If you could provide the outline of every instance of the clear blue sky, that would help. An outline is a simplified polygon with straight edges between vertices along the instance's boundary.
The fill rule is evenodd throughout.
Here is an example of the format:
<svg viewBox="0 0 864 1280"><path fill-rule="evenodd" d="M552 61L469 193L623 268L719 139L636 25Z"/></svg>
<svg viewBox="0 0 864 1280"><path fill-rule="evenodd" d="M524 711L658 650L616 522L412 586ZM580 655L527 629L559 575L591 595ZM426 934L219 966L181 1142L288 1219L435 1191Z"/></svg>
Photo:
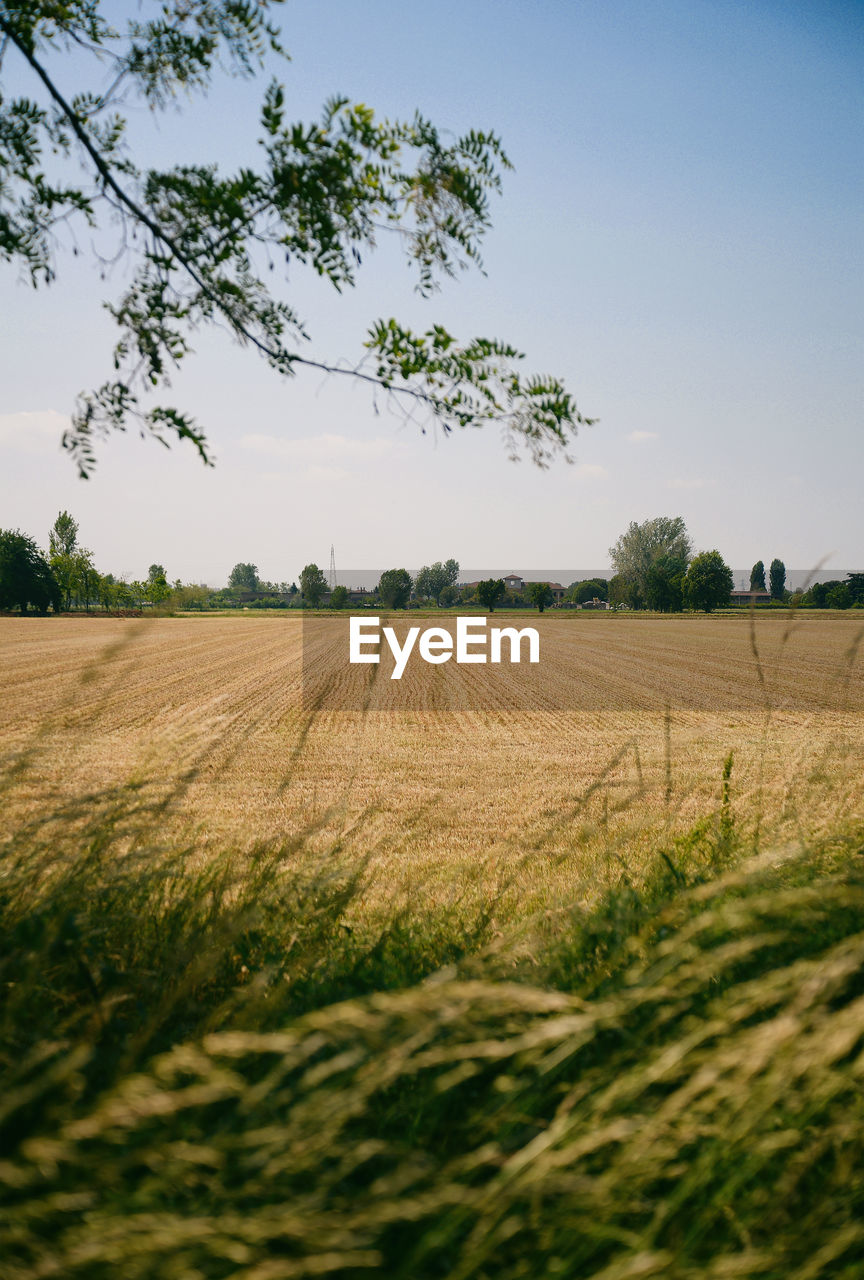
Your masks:
<svg viewBox="0 0 864 1280"><path fill-rule="evenodd" d="M215 471L204 469L191 453L121 436L104 446L95 478L82 484L56 442L77 392L108 377L113 332L99 302L122 287L122 266L104 283L82 257L61 256L58 283L34 294L9 266L0 267L0 526L20 526L43 542L59 508L72 510L101 570L140 576L156 560L171 576L222 583L236 560L253 560L264 577L290 580L309 559L326 566L332 541L345 568L419 564L453 555L465 565L604 565L608 548L631 519L682 514L699 549L717 547L736 568L779 555L790 566L864 567L861 485L864 153L864 7L860 3L688 0L399 4L368 0L364 5L289 3L281 16L292 61L279 71L296 117L316 116L324 99L339 91L394 117L420 109L449 129L495 128L514 162L484 250L488 276L465 275L428 303L418 300L394 245L382 245L350 297L339 297L316 279L293 278L285 288L314 336L310 354L356 360L367 324L381 314L509 339L527 353L526 366L563 375L584 413L601 419L575 443L576 464L543 471L509 462L495 431L423 436L374 404L364 388L305 374L285 383L221 335L202 337L175 396L204 422L220 460ZM229 166L250 160L263 82L224 82L210 97L153 126L143 110L134 111L134 138L155 162L208 158ZM63 87L75 87L75 64L54 68ZM9 60L10 89L25 84Z"/></svg>

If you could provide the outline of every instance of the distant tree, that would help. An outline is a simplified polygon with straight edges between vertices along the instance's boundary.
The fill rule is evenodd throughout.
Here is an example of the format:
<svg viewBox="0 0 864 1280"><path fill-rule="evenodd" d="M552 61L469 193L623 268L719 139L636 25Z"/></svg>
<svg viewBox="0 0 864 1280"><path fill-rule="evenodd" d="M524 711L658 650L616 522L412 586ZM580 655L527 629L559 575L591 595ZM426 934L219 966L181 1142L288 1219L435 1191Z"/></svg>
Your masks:
<svg viewBox="0 0 864 1280"><path fill-rule="evenodd" d="M78 522L65 510L59 513L49 533L49 562L54 576L60 587L62 595L63 607L68 611L71 606L72 582L74 571L74 555L77 548Z"/></svg>
<svg viewBox="0 0 864 1280"><path fill-rule="evenodd" d="M305 603L313 608L318 606L323 596L328 591L328 585L323 571L316 564L312 563L305 566L300 574L300 590Z"/></svg>
<svg viewBox="0 0 864 1280"><path fill-rule="evenodd" d="M504 607L518 609L528 608L532 607L532 602L529 597L526 589L507 589L504 595L500 601L500 607Z"/></svg>
<svg viewBox="0 0 864 1280"><path fill-rule="evenodd" d="M853 597L847 582L839 582L827 592L826 599L827 607L834 609L846 609L851 608L854 602Z"/></svg>
<svg viewBox="0 0 864 1280"><path fill-rule="evenodd" d="M95 588L96 599L106 612L115 607L117 596L117 586L113 574L103 575L97 574Z"/></svg>
<svg viewBox="0 0 864 1280"><path fill-rule="evenodd" d="M125 581L121 579L113 584L112 592L113 598L113 607L120 609L130 609L134 607L135 603L134 595L131 586Z"/></svg>
<svg viewBox="0 0 864 1280"><path fill-rule="evenodd" d="M432 566L423 566L417 573L413 581L413 590L418 599L425 599L432 598L434 593L434 583L432 579Z"/></svg>
<svg viewBox="0 0 864 1280"><path fill-rule="evenodd" d="M348 602L349 596L348 589L343 585L337 585L331 593L329 604L332 609L343 609Z"/></svg>
<svg viewBox="0 0 864 1280"><path fill-rule="evenodd" d="M71 554L77 546L78 523L67 511L63 510L58 515L49 533L49 555L64 553Z"/></svg>
<svg viewBox="0 0 864 1280"><path fill-rule="evenodd" d="M159 564L151 564L148 571L147 590L148 598L152 604L157 605L164 602L171 594L171 588L168 583L164 567Z"/></svg>
<svg viewBox="0 0 864 1280"><path fill-rule="evenodd" d="M751 569L750 578L750 591L767 591L764 561L758 560Z"/></svg>
<svg viewBox="0 0 864 1280"><path fill-rule="evenodd" d="M847 582L854 604L864 604L864 572L852 572L847 575Z"/></svg>
<svg viewBox="0 0 864 1280"><path fill-rule="evenodd" d="M93 553L88 549L79 547L75 552L72 559L71 585L73 594L79 607L83 604L84 609L89 611L91 601L98 599L98 585L100 576L95 567Z"/></svg>
<svg viewBox="0 0 864 1280"><path fill-rule="evenodd" d="M495 604L505 595L505 585L502 579L491 579L480 581L475 592L480 602L490 613L494 611Z"/></svg>
<svg viewBox="0 0 864 1280"><path fill-rule="evenodd" d="M830 580L823 582L814 582L813 584L805 594L803 602L807 605L818 608L823 608L827 607L827 596L830 590L841 585L841 580Z"/></svg>
<svg viewBox="0 0 864 1280"><path fill-rule="evenodd" d="M233 568L229 576L228 586L236 590L258 591L259 587L259 582L257 566L251 563L238 562Z"/></svg>
<svg viewBox="0 0 864 1280"><path fill-rule="evenodd" d="M783 600L785 595L786 569L783 562L776 558L772 560L769 570L770 592L772 599L779 600Z"/></svg>
<svg viewBox="0 0 864 1280"><path fill-rule="evenodd" d="M602 577L590 577L585 581L580 583L573 594L576 604L585 604L586 600L609 600L609 583Z"/></svg>
<svg viewBox="0 0 864 1280"><path fill-rule="evenodd" d="M381 602L386 608L395 609L403 609L407 607L410 599L412 588L412 581L409 573L402 567L385 571L381 576L377 589Z"/></svg>
<svg viewBox="0 0 864 1280"><path fill-rule="evenodd" d="M422 599L433 599L439 604L442 592L449 586L455 586L459 573L459 564L455 559L450 559L445 562L438 562L420 569L414 581L414 590L417 596Z"/></svg>
<svg viewBox="0 0 864 1280"><path fill-rule="evenodd" d="M633 521L609 551L616 574L624 576L631 585L630 607L642 607L646 601L648 572L656 561L665 558L678 562L682 576L692 555L692 544L683 517L657 517L639 524Z"/></svg>
<svg viewBox="0 0 864 1280"><path fill-rule="evenodd" d="M602 579L590 579L571 584L565 596L577 604L581 604L594 599L609 600L609 585L607 581Z"/></svg>
<svg viewBox="0 0 864 1280"><path fill-rule="evenodd" d="M34 539L18 530L0 530L0 609L19 609L23 615L31 605L43 615L52 605L56 613L61 608L61 592L47 559L37 545Z"/></svg>
<svg viewBox="0 0 864 1280"><path fill-rule="evenodd" d="M632 608L638 607L634 602L634 597L638 598L638 591L633 583L623 574L616 574L609 582L609 603L614 607L622 605Z"/></svg>
<svg viewBox="0 0 864 1280"><path fill-rule="evenodd" d="M686 567L680 559L666 555L656 560L649 569L645 582L645 603L649 609L664 612L680 612L683 608L683 585Z"/></svg>
<svg viewBox="0 0 864 1280"><path fill-rule="evenodd" d="M459 600L459 592L455 583L447 583L438 598L438 603L440 607L451 607Z"/></svg>
<svg viewBox="0 0 864 1280"><path fill-rule="evenodd" d="M527 584L529 598L541 614L544 611L545 607L554 601L554 593L547 582L531 582Z"/></svg>
<svg viewBox="0 0 864 1280"><path fill-rule="evenodd" d="M181 610L200 611L207 607L212 593L209 587L203 584L197 584L191 583L185 584L178 580L173 585L171 592L171 606Z"/></svg>
<svg viewBox="0 0 864 1280"><path fill-rule="evenodd" d="M683 582L684 599L690 608L710 612L715 608L729 603L734 580L731 568L725 562L718 550L712 550L698 555L691 561Z"/></svg>

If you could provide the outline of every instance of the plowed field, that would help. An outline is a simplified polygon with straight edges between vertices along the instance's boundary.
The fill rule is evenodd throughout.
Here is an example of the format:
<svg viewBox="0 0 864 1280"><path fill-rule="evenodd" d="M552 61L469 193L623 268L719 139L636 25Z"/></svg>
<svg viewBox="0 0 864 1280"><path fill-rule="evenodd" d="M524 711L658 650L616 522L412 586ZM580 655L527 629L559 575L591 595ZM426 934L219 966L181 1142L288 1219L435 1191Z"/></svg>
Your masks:
<svg viewBox="0 0 864 1280"><path fill-rule="evenodd" d="M522 617L514 624L538 626L551 659L544 678L553 682L535 710L513 710L485 668L454 668L452 675L472 696L441 711L423 683L442 669L413 664L400 683L378 680L373 702L346 701L353 709L304 709L301 621L294 618L207 618L130 621L94 618L0 619L0 742L7 760L18 759L20 769L4 803L3 826L23 815L51 811L66 799L137 778L172 799L165 831L194 829L200 848L302 834L311 846L339 846L341 858L367 859L380 891L441 895L510 882L524 901L539 905L554 900L557 887L592 884L615 868L637 865L644 851L717 809L724 759L733 751L732 800L738 826L783 843L811 834L864 811L864 714L859 613L833 617L758 616L752 636L748 618ZM307 631L306 665L333 662L323 631L310 647Z"/></svg>

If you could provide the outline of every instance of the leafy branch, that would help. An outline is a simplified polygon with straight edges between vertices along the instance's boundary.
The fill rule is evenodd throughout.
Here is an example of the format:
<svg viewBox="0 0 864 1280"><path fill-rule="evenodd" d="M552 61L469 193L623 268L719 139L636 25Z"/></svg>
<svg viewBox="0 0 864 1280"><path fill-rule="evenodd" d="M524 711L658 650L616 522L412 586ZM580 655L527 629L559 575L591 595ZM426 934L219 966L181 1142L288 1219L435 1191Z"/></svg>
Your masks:
<svg viewBox="0 0 864 1280"><path fill-rule="evenodd" d="M135 91L155 110L162 110L177 94L206 91L218 65L248 77L258 72L268 52L283 53L264 4L232 0L162 0L158 17L117 32L101 16L99 0L0 2L0 38L23 58L47 98L43 104L23 98L0 104L0 255L22 263L33 285L54 281L54 228L75 214L97 228L100 203L120 219L123 252L136 255L133 281L119 300L105 304L119 326L112 379L81 397L64 441L84 477L93 471L96 441L131 421L166 444L172 435L192 442L205 462L210 461L205 435L192 417L172 407L144 403L191 352L190 334L204 325L225 324L237 342L253 347L282 376L304 366L369 382L400 402L422 408L447 430L493 422L503 427L513 454L521 442L541 465L566 445L584 419L558 379L519 376L515 366L524 357L507 343L476 337L463 346L438 325L417 336L393 321L378 322L366 334L367 360L352 368L301 353L310 338L299 315L265 283L262 267L274 268L276 260L309 266L339 291L354 284L357 270L382 229L398 231L424 297L434 293L440 280L474 265L482 270L480 243L490 225L489 200L510 164L495 134L473 131L446 144L433 123L418 114L408 122L377 120L371 108L338 97L328 101L318 124L287 123L284 89L274 80L265 92L261 113L260 164L225 176L213 165L181 165L167 170L139 169L126 152L124 117L112 108L123 93ZM111 83L102 93L63 94L43 55L66 41L112 67ZM79 187L50 181L43 161L47 151L64 158L76 153L91 183Z"/></svg>

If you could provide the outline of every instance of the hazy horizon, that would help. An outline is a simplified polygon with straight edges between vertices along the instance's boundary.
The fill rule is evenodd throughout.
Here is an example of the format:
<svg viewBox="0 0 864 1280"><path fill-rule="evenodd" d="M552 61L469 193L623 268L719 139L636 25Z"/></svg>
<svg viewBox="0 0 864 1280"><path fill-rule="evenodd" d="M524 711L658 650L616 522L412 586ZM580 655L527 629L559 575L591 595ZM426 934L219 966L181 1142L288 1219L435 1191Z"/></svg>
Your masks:
<svg viewBox="0 0 864 1280"><path fill-rule="evenodd" d="M614 571L608 566L602 569L523 569L511 566L505 569L500 568L460 569L458 585L490 577L503 577L510 573L515 573L526 580L542 580L558 582L566 587L575 582L597 577L609 579ZM786 568L786 586L791 590L797 590L806 584L844 578L854 570L826 569L812 570ZM336 574L336 583L347 587L373 589L377 584L384 569L352 569L340 570L337 563ZM735 589L749 587L750 566L746 569L733 569ZM404 566L413 578L420 568ZM328 565L318 565L327 577ZM279 581L292 581L280 577Z"/></svg>

